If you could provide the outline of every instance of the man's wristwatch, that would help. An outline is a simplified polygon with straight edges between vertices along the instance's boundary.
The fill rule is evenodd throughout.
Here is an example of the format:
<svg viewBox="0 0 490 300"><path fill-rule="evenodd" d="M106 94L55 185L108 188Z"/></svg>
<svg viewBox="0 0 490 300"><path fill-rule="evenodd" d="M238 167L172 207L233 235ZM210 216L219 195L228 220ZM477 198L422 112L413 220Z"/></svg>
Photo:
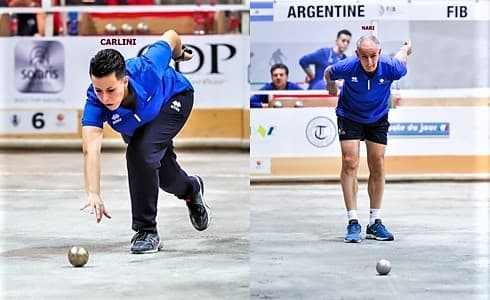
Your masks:
<svg viewBox="0 0 490 300"><path fill-rule="evenodd" d="M172 57L172 59L176 62L183 61L185 56L185 53L192 54L192 50L191 49L186 47L187 46L182 45L182 54L180 56L176 57Z"/></svg>

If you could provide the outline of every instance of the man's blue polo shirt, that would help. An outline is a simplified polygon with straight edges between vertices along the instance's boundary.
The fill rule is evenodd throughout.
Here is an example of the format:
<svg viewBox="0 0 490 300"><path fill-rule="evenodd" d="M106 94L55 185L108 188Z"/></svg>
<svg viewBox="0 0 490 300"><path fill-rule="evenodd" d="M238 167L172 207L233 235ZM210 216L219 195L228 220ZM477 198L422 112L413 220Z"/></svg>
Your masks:
<svg viewBox="0 0 490 300"><path fill-rule="evenodd" d="M399 79L407 73L407 69L405 64L399 60L382 54L379 58L378 65L375 73L372 77L368 76L362 67L359 58L355 56L350 57L333 65L329 72L331 80L343 79L344 81L339 97L336 114L359 123L367 124L376 122L388 113L389 107L390 89L392 82Z"/></svg>
<svg viewBox="0 0 490 300"><path fill-rule="evenodd" d="M134 92L136 99L136 110L120 107L113 111L109 110L98 100L92 84L87 88L87 100L84 108L82 120L82 126L93 126L102 128L104 122L107 122L116 131L131 136L137 128L153 120L158 114L162 106L174 95L187 90L193 90L191 83L181 74L175 71L169 64L172 56L172 52L171 48L167 42L160 40L151 45L142 56L137 57L126 60L126 73L129 78L129 86Z"/></svg>

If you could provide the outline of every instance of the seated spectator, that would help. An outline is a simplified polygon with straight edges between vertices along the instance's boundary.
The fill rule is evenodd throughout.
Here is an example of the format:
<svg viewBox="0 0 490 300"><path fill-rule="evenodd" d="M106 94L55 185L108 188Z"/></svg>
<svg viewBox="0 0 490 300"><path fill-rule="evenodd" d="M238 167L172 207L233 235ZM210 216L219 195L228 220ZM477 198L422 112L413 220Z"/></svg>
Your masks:
<svg viewBox="0 0 490 300"><path fill-rule="evenodd" d="M36 18L36 13L22 13L17 15L17 35L22 36L34 36L38 32ZM36 6L35 2L31 0L8 0L8 7L31 7Z"/></svg>
<svg viewBox="0 0 490 300"><path fill-rule="evenodd" d="M45 23L46 13L21 13L17 14L17 18L18 22L17 27L17 36L44 36L45 32ZM9 0L8 3L9 7L40 7L40 0ZM62 29L62 24L60 12L53 15L53 35L58 35ZM58 1L57 0L53 0L53 5L57 5Z"/></svg>
<svg viewBox="0 0 490 300"><path fill-rule="evenodd" d="M303 90L298 84L288 81L288 77L289 71L287 66L281 63L277 63L272 66L270 70L272 82L266 84L258 90ZM250 108L257 108L268 107L268 95L253 95L250 99Z"/></svg>
<svg viewBox="0 0 490 300"><path fill-rule="evenodd" d="M60 13L56 12L57 13L53 13L53 35L56 36L61 35L64 31L64 27L62 17ZM45 24L46 22L46 13L37 13L36 16L37 27L38 31L36 35L41 36L45 36L46 32ZM58 6L59 4L58 0L52 0L52 5L54 6Z"/></svg>

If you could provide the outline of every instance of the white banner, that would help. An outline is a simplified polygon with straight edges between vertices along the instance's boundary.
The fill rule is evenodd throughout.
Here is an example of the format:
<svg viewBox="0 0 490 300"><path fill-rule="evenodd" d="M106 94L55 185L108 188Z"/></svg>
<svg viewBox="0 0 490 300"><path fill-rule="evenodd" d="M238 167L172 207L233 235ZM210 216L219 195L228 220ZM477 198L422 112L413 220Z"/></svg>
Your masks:
<svg viewBox="0 0 490 300"><path fill-rule="evenodd" d="M0 38L0 56L2 68L0 70L0 108L30 108L34 107L53 108L82 108L85 100L86 90L90 83L88 71L90 59L98 50L109 47L117 49L127 58L134 57L147 45L155 41L158 36L117 36L113 37L64 37L44 38L14 37ZM205 36L182 36L183 43L193 49L195 57L192 61L180 63L177 67L190 79L195 89L195 107L226 108L248 107L248 86L245 68L249 61L249 36L237 35L207 35Z"/></svg>
<svg viewBox="0 0 490 300"><path fill-rule="evenodd" d="M340 20L446 20L464 21L488 20L489 14L488 10L489 6L487 1L383 1L331 1L313 0L305 1L301 0L257 1L251 0L251 22L290 22L313 21Z"/></svg>
<svg viewBox="0 0 490 300"><path fill-rule="evenodd" d="M28 110L24 109L10 109L8 110L0 110L0 117L1 121L0 134L8 135L11 134L47 134L70 133L77 133L79 121L77 110L56 109L32 109Z"/></svg>
<svg viewBox="0 0 490 300"><path fill-rule="evenodd" d="M389 120L391 124L389 131L388 143L386 156L413 155L489 155L489 132L488 125L490 109L482 107L400 107L390 111ZM337 132L336 119L334 108L323 108L314 108L252 109L250 116L251 135L250 140L251 158L290 157L308 157L337 156L341 155ZM365 147L361 145L361 155L365 155Z"/></svg>
<svg viewBox="0 0 490 300"><path fill-rule="evenodd" d="M307 156L337 156L340 152L340 147L337 134L336 119L334 108L296 108L266 109L252 109L250 115L251 136L250 137L250 157L285 157L296 156L300 157Z"/></svg>

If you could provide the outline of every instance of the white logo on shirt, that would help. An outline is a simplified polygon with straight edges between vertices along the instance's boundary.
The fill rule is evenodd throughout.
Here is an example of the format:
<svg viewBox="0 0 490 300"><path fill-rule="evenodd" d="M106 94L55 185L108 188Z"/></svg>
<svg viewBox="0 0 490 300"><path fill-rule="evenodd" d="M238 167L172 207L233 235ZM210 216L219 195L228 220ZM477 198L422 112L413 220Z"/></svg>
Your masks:
<svg viewBox="0 0 490 300"><path fill-rule="evenodd" d="M354 76L351 78L351 82L358 82L358 78L355 76Z"/></svg>
<svg viewBox="0 0 490 300"><path fill-rule="evenodd" d="M122 121L122 119L120 115L116 113L114 115L113 113L111 120L112 118L112 124L114 125Z"/></svg>
<svg viewBox="0 0 490 300"><path fill-rule="evenodd" d="M179 101L175 100L171 103L171 104L170 108L176 110L174 111L180 112L181 107L181 103Z"/></svg>

